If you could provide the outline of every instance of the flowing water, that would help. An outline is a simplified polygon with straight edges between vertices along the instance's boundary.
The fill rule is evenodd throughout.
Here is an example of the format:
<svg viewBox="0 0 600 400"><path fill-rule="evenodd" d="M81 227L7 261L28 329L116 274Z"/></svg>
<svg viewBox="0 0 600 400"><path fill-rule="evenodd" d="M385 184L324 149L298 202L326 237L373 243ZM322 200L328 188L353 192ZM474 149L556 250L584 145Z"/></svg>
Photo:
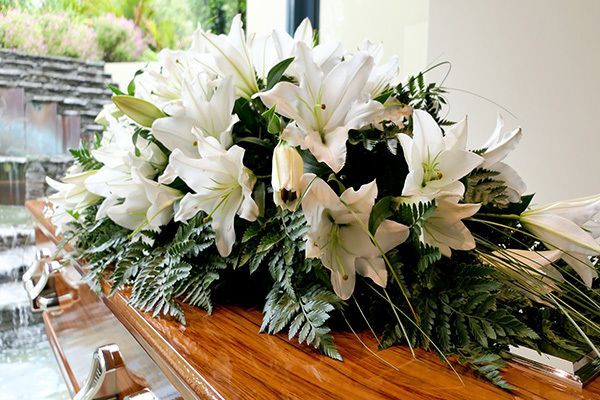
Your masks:
<svg viewBox="0 0 600 400"><path fill-rule="evenodd" d="M21 276L26 267L33 261L35 250L33 243L33 228L24 208L17 206L0 206L0 400L66 400L70 398L67 391L46 338L40 314L31 313L26 294L21 283Z"/></svg>

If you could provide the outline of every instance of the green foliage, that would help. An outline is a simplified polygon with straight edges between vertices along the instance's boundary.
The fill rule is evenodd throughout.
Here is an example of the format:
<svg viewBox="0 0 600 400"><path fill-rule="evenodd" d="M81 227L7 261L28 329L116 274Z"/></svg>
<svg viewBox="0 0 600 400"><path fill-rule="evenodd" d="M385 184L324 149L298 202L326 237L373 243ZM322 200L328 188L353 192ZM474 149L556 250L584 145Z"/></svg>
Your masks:
<svg viewBox="0 0 600 400"><path fill-rule="evenodd" d="M242 238L242 248L238 262L238 268L248 264L251 273L255 272L261 265L266 265L274 281L279 284L286 290L292 292L292 276L295 266L302 271L306 269L304 257L304 236L307 230L306 220L301 212L282 212L263 223L255 222L248 227Z"/></svg>
<svg viewBox="0 0 600 400"><path fill-rule="evenodd" d="M422 72L418 74L409 77L406 82L399 85L395 88L394 96L401 102L414 108L426 111L433 116L440 125L449 125L453 123L439 116L443 106L448 103L444 97L446 91L442 86L435 83L426 83Z"/></svg>
<svg viewBox="0 0 600 400"><path fill-rule="evenodd" d="M372 322L382 333L381 348L407 342L414 346L436 351L445 356L456 355L458 360L498 386L507 389L511 388L503 379L500 370L504 364L500 353L511 344L522 343L531 345L539 341L538 329L534 329L521 316L521 310L528 305L521 294L507 302L507 288L495 269L485 265L471 252L454 252L451 259L443 258L437 248L424 244L420 241L424 224L435 210L434 202L414 203L400 203L384 198L375 207L375 215L371 219L391 218L409 226L411 230L408 240L387 256L404 290L408 295L407 301L399 286L388 286L387 290L394 305L406 311L399 317L381 292L378 299L366 297L360 301L371 306L381 314L386 309L385 316ZM408 312L408 305L415 315ZM366 315L376 315L372 312Z"/></svg>
<svg viewBox="0 0 600 400"><path fill-rule="evenodd" d="M267 296L267 300L265 304L263 322L260 330L273 334L278 333L288 326L288 338L291 339L297 336L300 343L305 343L319 349L323 354L338 360L343 360L334 344L330 329L325 323L330 317L331 312L341 307L342 301L331 291L317 284L304 289L300 289L298 293L292 292L281 284L275 284Z"/></svg>
<svg viewBox="0 0 600 400"><path fill-rule="evenodd" d="M382 222L386 219L390 217L394 214L395 204L395 199L391 196L386 196L377 201L373 208L369 217L368 226L369 232L374 235L376 233L377 229Z"/></svg>
<svg viewBox="0 0 600 400"><path fill-rule="evenodd" d="M75 162L82 166L84 171L88 171L95 170L100 168L104 165L91 156L91 149L88 147L81 147L77 149L69 149L70 154L74 158Z"/></svg>
<svg viewBox="0 0 600 400"><path fill-rule="evenodd" d="M160 0L46 0L42 1L30 0L0 0L0 10L15 11L35 17L52 14L63 15L65 21L70 23L59 30L47 31L50 37L58 37L63 38L48 48L42 45L46 37L40 31L41 22L18 24L16 34L4 39L0 28L0 43L4 43L4 47L15 47L27 52L38 54L51 54L93 59L105 57L105 61L151 60L157 52L164 48L180 49L187 48L191 43L192 34L199 24L204 29L218 34L228 32L231 19L240 12L244 18L246 7L246 0L188 0L182 1ZM71 36L61 34L66 30L73 32ZM155 52L149 51L148 46Z"/></svg>
<svg viewBox="0 0 600 400"><path fill-rule="evenodd" d="M96 33L96 40L102 53L102 60L109 62L135 61L140 59L147 47L146 41L140 28L131 20L121 17L117 17L113 14L108 13L92 20L93 26Z"/></svg>
<svg viewBox="0 0 600 400"><path fill-rule="evenodd" d="M489 352L489 354L478 349L465 348L461 350L460 355L458 359L461 364L466 365L494 384L504 389L511 390L515 388L507 383L501 374L501 369L505 367L506 364L500 355Z"/></svg>
<svg viewBox="0 0 600 400"><path fill-rule="evenodd" d="M495 274L495 269L481 264L476 258L464 253L458 260L441 259L426 266L413 269L408 259L400 263L395 259L410 292L410 301L418 317L418 328L402 317L407 336L399 324L390 319L385 323L381 343L385 348L408 340L412 345L438 351L445 355L469 356L462 360L478 373L501 387L508 387L500 375L499 369L502 365L498 351L518 342L530 342L540 339L535 331L520 319L516 310L499 301L498 296L502 286Z"/></svg>
<svg viewBox="0 0 600 400"><path fill-rule="evenodd" d="M413 233L412 238L416 239L421 235L422 229L422 225L433 213L436 207L434 201L427 201L429 202L407 203L403 203L401 202L397 204L394 214L399 221L400 222L410 227Z"/></svg>
<svg viewBox="0 0 600 400"><path fill-rule="evenodd" d="M85 59L99 59L100 52L96 41L96 32L82 20L72 19L62 13L40 13L34 14L20 11L16 8L0 14L0 47L10 48L36 55L43 55L62 56Z"/></svg>
<svg viewBox="0 0 600 400"><path fill-rule="evenodd" d="M329 328L326 324L332 312L341 307L342 301L328 288L307 275L318 267L318 261L304 259L304 238L307 228L306 222L301 212L287 212L283 211L262 223L256 221L247 228L242 238L242 248L239 259L238 268L248 264L251 274L262 268L267 268L273 283L264 307L264 315L261 330L272 334L280 332L287 327L289 339L298 336L298 341L317 348L324 354L332 358L342 359L335 346Z"/></svg>
<svg viewBox="0 0 600 400"><path fill-rule="evenodd" d="M429 245L421 242L421 237L423 233L423 224L433 213L436 207L434 201L422 202L412 204L404 203L399 203L394 216L402 223L410 227L410 234L407 241L407 245L413 246L413 250L416 257L416 267L419 272L424 272L433 264L441 259L441 254L438 248Z"/></svg>
<svg viewBox="0 0 600 400"><path fill-rule="evenodd" d="M273 106L268 110L261 114L265 120L267 124L267 131L272 134L279 134L283 128L283 124L281 118L276 113L276 106Z"/></svg>
<svg viewBox="0 0 600 400"><path fill-rule="evenodd" d="M212 311L212 292L222 270L228 266L227 261L214 253L214 234L208 222L204 221L204 214L199 214L184 224L179 224L174 233L167 239L151 232L142 232L142 236L138 241L130 242L130 231L116 226L107 218L93 224L94 207L88 211L88 216L79 223L76 232L72 234L78 248L86 249L81 254L86 260L90 269L88 277L95 289L99 291L101 279L107 279L111 284L111 294L131 283L131 304L156 316L160 314L173 316L185 324L185 317L178 300Z"/></svg>
<svg viewBox="0 0 600 400"><path fill-rule="evenodd" d="M244 16L246 8L246 0L190 0L190 6L193 13L197 19L197 23L201 23L203 28L211 31L215 33L228 33L230 22L234 15L240 13Z"/></svg>
<svg viewBox="0 0 600 400"><path fill-rule="evenodd" d="M489 205L500 209L508 207L510 201L506 191L507 187L504 181L496 179L500 172L488 170L481 168L477 168L464 178L466 189L464 199L464 203L481 203L483 207Z"/></svg>

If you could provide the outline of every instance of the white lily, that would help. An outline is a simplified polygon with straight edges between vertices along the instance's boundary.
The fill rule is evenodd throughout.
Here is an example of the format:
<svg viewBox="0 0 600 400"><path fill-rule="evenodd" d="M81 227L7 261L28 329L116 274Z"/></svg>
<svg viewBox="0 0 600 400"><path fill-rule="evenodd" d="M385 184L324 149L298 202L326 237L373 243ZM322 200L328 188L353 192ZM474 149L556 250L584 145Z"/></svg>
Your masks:
<svg viewBox="0 0 600 400"><path fill-rule="evenodd" d="M106 185L107 193L106 197L98 209L96 216L97 221L107 217L117 224L129 230L136 231L147 225L146 220L146 214L151 204L147 197L143 186L138 179L140 173L134 166L128 173L124 173L120 180L115 179Z"/></svg>
<svg viewBox="0 0 600 400"><path fill-rule="evenodd" d="M133 156L127 156L129 158L120 165L116 167L105 165L98 170L95 174L86 179L85 183L86 187L89 191L105 198L110 196L114 192L118 190L114 189L123 185L126 189L132 179L131 174L131 169L135 167L139 169L145 176L154 176L156 171L150 164Z"/></svg>
<svg viewBox="0 0 600 400"><path fill-rule="evenodd" d="M235 91L231 77L225 78L215 90L211 87L211 83L200 78L190 82L183 82L182 101L184 111L183 115L156 119L152 126L153 135L166 147L170 150L180 149L183 153L190 157L198 158L198 136L211 136L217 139L225 150L233 144L232 133L233 125L240 120L237 115L232 114L235 101Z"/></svg>
<svg viewBox="0 0 600 400"><path fill-rule="evenodd" d="M251 55L250 44L247 40L242 25L241 16L238 14L233 18L230 31L228 35L216 35L211 33L203 32L201 34L205 41L206 47L212 54L222 77L232 76L239 96L249 98L259 91Z"/></svg>
<svg viewBox="0 0 600 400"><path fill-rule="evenodd" d="M406 241L409 233L408 227L390 220L385 220L378 228L374 237L379 247L372 242L368 233L368 220L377 195L377 187L375 181L364 185L357 191L348 188L339 198L326 182L312 174L305 174L303 178L304 195L302 203L302 208L309 226L307 237L306 257L311 258L320 258L324 266L331 271L331 280L334 291L342 299L347 299L352 295L355 285L356 273L370 278L381 287L385 287L387 282L387 267L381 255Z"/></svg>
<svg viewBox="0 0 600 400"><path fill-rule="evenodd" d="M480 167L499 172L497 178L505 182L507 188L505 192L508 196L509 201L514 202L519 202L523 194L526 190L526 186L523 180L513 168L502 162L511 151L515 149L523 135L520 127L512 131L504 131L504 121L501 115L498 115L496 128L484 146L486 150L482 155L484 160Z"/></svg>
<svg viewBox="0 0 600 400"><path fill-rule="evenodd" d="M582 228L588 232L599 242L600 242L600 213L593 217L587 222L582 225Z"/></svg>
<svg viewBox="0 0 600 400"><path fill-rule="evenodd" d="M116 106L114 103L110 103L104 105L101 111L99 112L94 121L95 123L103 126L106 128L109 124L111 120L118 119L124 115Z"/></svg>
<svg viewBox="0 0 600 400"><path fill-rule="evenodd" d="M519 219L524 228L531 232L544 243L547 247L563 251L563 258L577 273L588 287L591 287L593 279L597 278L598 274L589 257L600 255L600 245L592 234L584 228L600 210L600 195L595 195L550 204L523 212Z"/></svg>
<svg viewBox="0 0 600 400"><path fill-rule="evenodd" d="M143 170L147 168L158 170L163 168L166 163L166 157L162 151L154 144L140 136L137 137L135 145L133 142L135 127L128 122L127 118L116 119L108 118L108 125L103 134L101 142L99 147L91 152L93 157L109 168L118 169L124 166L128 166L127 171L129 171L133 158L144 162L148 165Z"/></svg>
<svg viewBox="0 0 600 400"><path fill-rule="evenodd" d="M451 249L458 250L471 250L475 248L475 242L473 236L464 224L462 220L470 217L477 213L482 204L458 204L460 197L452 194L442 194L435 199L435 205L436 207L431 216L426 219L423 225L422 241L432 246L439 248L443 256L451 257Z"/></svg>
<svg viewBox="0 0 600 400"><path fill-rule="evenodd" d="M280 207L291 211L295 210L301 194L301 181L303 174L304 166L302 158L296 149L285 142L280 142L275 148L273 153L271 183L273 191L273 196L275 204Z"/></svg>
<svg viewBox="0 0 600 400"><path fill-rule="evenodd" d="M135 170L132 171L135 181L144 188L145 195L151 206L147 209L145 225L154 230L158 230L162 226L167 224L173 219L174 213L173 204L184 196L180 191L146 178Z"/></svg>
<svg viewBox="0 0 600 400"><path fill-rule="evenodd" d="M388 89L395 86L399 83L399 71L400 61L398 57L396 56L391 57L390 60L382 64L381 60L383 56L383 46L382 42L376 43L366 40L359 45L358 50L360 52L365 52L374 58L375 66L371 73L367 83L367 89L370 94L371 98L376 98Z"/></svg>
<svg viewBox="0 0 600 400"><path fill-rule="evenodd" d="M108 198L111 201L101 206L105 207L106 216L118 225L133 231L137 231L146 225L146 214L151 204L146 196L145 191L142 185L129 184L130 189L124 198L118 199L115 195Z"/></svg>
<svg viewBox="0 0 600 400"><path fill-rule="evenodd" d="M305 18L298 27L295 32L293 37L285 31L274 30L270 35L263 35L255 38L252 44L252 51L253 61L258 77L266 80L269 70L278 63L288 58L293 57L294 53L295 43L302 42L312 47L312 40L313 30L309 19ZM289 66L287 73L289 74L291 68Z"/></svg>
<svg viewBox="0 0 600 400"><path fill-rule="evenodd" d="M177 190L147 178L136 169L132 167L131 174L131 181L126 185L121 186L104 201L99 212L103 214L119 225L138 233L141 229L159 231L161 226L168 224L173 218L174 213L173 206L175 201L180 199L184 195Z"/></svg>
<svg viewBox="0 0 600 400"><path fill-rule="evenodd" d="M404 134L400 134L400 141L409 170L402 193L406 196L421 196L432 198L442 192L448 192L461 196L464 192L464 186L459 180L481 164L483 158L474 153L463 149L466 142L466 121L457 127L457 133L444 137L441 129L431 115L421 110L413 110L413 137Z"/></svg>
<svg viewBox="0 0 600 400"><path fill-rule="evenodd" d="M289 58L294 57L297 43L303 43L307 46L313 49L314 62L326 72L330 71L335 65L340 62L343 55L343 48L339 42L328 42L317 45L313 47L313 28L309 19L305 18L298 27L295 32L293 37L285 31L275 30L269 35L263 35L254 39L252 45L252 50L253 62L259 78L264 79L266 78L270 69L278 63ZM288 68L284 74L298 79L299 75L295 66L295 60Z"/></svg>
<svg viewBox="0 0 600 400"><path fill-rule="evenodd" d="M169 115L178 115L183 112L182 99L182 93L185 82L191 81L202 75L206 75L212 78L215 77L214 71L206 67L207 62L201 62L201 57L189 51L163 49L158 55L158 69L148 68L141 75L136 78L136 96L148 101L152 103Z"/></svg>
<svg viewBox="0 0 600 400"><path fill-rule="evenodd" d="M301 42L297 44L297 68L300 74L299 86L289 82L280 82L271 90L258 95L267 107L275 106L278 113L293 120L284 130L282 138L294 146L298 145L312 153L318 161L324 162L335 172L339 172L346 162L346 145L349 130L360 128L372 122L377 115L382 111L383 107L380 103L368 99L364 91L365 85L373 67L373 58L363 53L359 53L349 60L338 64L329 73L325 73L313 60L311 49Z"/></svg>
<svg viewBox="0 0 600 400"><path fill-rule="evenodd" d="M211 136L207 138L199 138L201 159L195 159L188 157L178 149L174 150L171 154L168 165L164 173L159 179L160 183L172 182L178 175L195 193L187 193L181 201L175 216L175 221L186 221L201 211L206 212L212 221L212 227L215 232L217 249L222 256L228 256L231 252L236 237L234 227L235 214L249 221L254 221L257 217L259 212L258 207L251 196L256 179L252 173L243 164L244 149L236 145L231 147L227 150L223 150L217 140Z"/></svg>
<svg viewBox="0 0 600 400"><path fill-rule="evenodd" d="M109 118L109 124L103 136L100 147L92 151L93 157L104 164L97 172L85 180L86 189L95 194L105 198L98 210L96 218L100 219L108 216L108 211L113 207L119 205L120 200L129 196L131 191L135 190L141 193L132 175L132 170L147 178L155 176L158 171L162 170L166 162L166 157L156 145L141 137L137 138L135 146L133 142L134 128L122 119L117 120Z"/></svg>
<svg viewBox="0 0 600 400"><path fill-rule="evenodd" d="M75 220L74 215L76 215L89 206L99 201L101 197L88 191L85 186L85 180L96 173L96 171L86 171L85 173L79 165L73 165L67 171L66 175L62 178L62 182L46 177L46 183L51 187L58 191L48 197L49 204L45 211L45 215L49 218L57 229L57 233L64 232L68 223Z"/></svg>
<svg viewBox="0 0 600 400"><path fill-rule="evenodd" d="M98 171L83 171L82 167L76 164L72 166L67 170L66 175L61 179L62 183L46 176L46 183L58 192L48 197L52 202L61 205L70 210L79 211L97 202L101 197L87 190L85 183L86 179L94 175Z"/></svg>

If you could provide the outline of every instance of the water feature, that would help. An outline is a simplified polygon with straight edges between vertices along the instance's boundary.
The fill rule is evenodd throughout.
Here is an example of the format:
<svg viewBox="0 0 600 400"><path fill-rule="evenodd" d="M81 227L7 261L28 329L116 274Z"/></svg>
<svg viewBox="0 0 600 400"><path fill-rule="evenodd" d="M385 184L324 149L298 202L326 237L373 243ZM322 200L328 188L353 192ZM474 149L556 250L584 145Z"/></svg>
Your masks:
<svg viewBox="0 0 600 400"><path fill-rule="evenodd" d="M13 157L0 155L0 204L23 204L25 200L25 173L27 158L25 157Z"/></svg>
<svg viewBox="0 0 600 400"><path fill-rule="evenodd" d="M35 314L31 312L26 294L21 283L21 276L25 269L33 260L35 253L33 230L31 222L23 206L0 206L0 399L5 400L68 400L69 396L46 338L40 314Z"/></svg>

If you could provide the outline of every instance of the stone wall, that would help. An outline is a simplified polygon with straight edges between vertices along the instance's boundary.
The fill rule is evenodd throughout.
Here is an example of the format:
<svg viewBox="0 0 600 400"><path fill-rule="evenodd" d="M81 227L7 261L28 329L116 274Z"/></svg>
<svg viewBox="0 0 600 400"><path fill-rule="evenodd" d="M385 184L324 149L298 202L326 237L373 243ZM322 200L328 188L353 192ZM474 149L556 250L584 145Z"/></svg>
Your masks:
<svg viewBox="0 0 600 400"><path fill-rule="evenodd" d="M101 128L93 123L95 117L103 105L110 102L111 91L105 86L110 82L110 75L104 72L104 62L85 61L62 57L50 57L34 56L10 50L0 49L0 88L23 88L25 93L25 103L56 103L58 115L69 115L80 116L82 133L87 136Z"/></svg>
<svg viewBox="0 0 600 400"><path fill-rule="evenodd" d="M104 63L78 60L61 57L47 57L33 56L0 48L0 204L22 204L26 199L42 197L47 194L48 188L43 180L46 175L55 178L60 177L71 162L67 149L78 147L81 141L90 138L102 128L94 123L94 119L104 104L110 103L111 91L105 87L110 81L110 76L104 72Z"/></svg>

